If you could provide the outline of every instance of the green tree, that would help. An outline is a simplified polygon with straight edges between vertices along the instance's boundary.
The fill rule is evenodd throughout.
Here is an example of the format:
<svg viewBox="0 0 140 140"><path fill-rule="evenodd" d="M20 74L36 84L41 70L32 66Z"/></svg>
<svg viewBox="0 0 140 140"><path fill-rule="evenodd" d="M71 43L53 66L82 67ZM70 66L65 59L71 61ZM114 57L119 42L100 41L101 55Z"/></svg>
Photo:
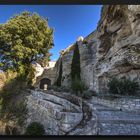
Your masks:
<svg viewBox="0 0 140 140"><path fill-rule="evenodd" d="M42 17L41 17L36 13L31 13L26 11L22 13L17 15L16 15L8 20L5 24L1 24L0 27L0 54L1 58L0 67L4 70L11 69L20 73L25 73L27 76L29 72L31 67L31 63L33 62L45 60L46 58L49 59L50 53L49 55L49 51L53 46L53 29L48 26L48 20Z"/></svg>
<svg viewBox="0 0 140 140"><path fill-rule="evenodd" d="M81 73L80 64L80 58L79 49L77 44L76 42L75 47L72 61L71 70L71 75L72 81L74 81L76 77L78 80L81 80L80 73Z"/></svg>
<svg viewBox="0 0 140 140"><path fill-rule="evenodd" d="M77 43L76 41L75 45L73 57L72 61L71 70L71 77L72 81L71 86L73 91L74 91L77 95L79 91L81 95L84 89L84 84L82 83L80 73L81 73L80 62L80 57L79 48Z"/></svg>
<svg viewBox="0 0 140 140"><path fill-rule="evenodd" d="M63 70L62 65L63 67L62 62L62 57L60 60L60 64L59 75L57 80L55 84L60 87L61 86L62 74L63 73L62 68Z"/></svg>

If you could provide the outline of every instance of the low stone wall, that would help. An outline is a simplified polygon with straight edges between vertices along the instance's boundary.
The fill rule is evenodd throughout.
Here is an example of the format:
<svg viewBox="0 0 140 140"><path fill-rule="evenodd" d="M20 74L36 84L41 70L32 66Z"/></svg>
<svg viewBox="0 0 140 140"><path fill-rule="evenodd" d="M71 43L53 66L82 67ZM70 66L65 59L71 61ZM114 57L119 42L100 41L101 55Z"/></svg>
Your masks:
<svg viewBox="0 0 140 140"><path fill-rule="evenodd" d="M109 98L111 99L106 99L103 97L97 97L93 96L92 99L92 101L90 102L98 103L112 108L125 110L128 111L135 111L140 112L140 99L126 98L113 98L115 99L111 98L113 99Z"/></svg>

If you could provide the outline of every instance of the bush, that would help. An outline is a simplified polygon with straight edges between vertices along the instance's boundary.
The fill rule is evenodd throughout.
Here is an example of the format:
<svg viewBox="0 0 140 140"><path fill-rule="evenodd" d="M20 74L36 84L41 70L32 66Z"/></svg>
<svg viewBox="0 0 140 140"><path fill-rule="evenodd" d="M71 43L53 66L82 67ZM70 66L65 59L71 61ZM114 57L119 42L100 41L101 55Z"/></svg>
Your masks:
<svg viewBox="0 0 140 140"><path fill-rule="evenodd" d="M55 84L55 85L60 87L61 86L62 76L63 71L61 70L63 70L62 65L63 67L62 62L62 60L60 60L60 64L59 75L57 80Z"/></svg>
<svg viewBox="0 0 140 140"><path fill-rule="evenodd" d="M91 99L92 96L97 96L95 92L94 91L86 90L88 91L84 91L82 97L86 99Z"/></svg>
<svg viewBox="0 0 140 140"><path fill-rule="evenodd" d="M18 117L18 124L21 125L23 124L25 119L26 119L27 110L25 102L23 100L21 103L21 101L18 103L12 103L6 106L8 107L6 109L8 110L6 110L10 116L11 113L13 117L14 115L17 119Z"/></svg>
<svg viewBox="0 0 140 140"><path fill-rule="evenodd" d="M3 90L1 92L1 96L3 99L3 104L5 108L7 105L8 104L12 101L11 100L15 99L15 97L23 93L21 92L26 89L26 82L23 80L18 78L14 78L16 79L13 79L7 82L3 88Z"/></svg>
<svg viewBox="0 0 140 140"><path fill-rule="evenodd" d="M0 113L2 119L9 120L18 120L17 123L20 123L18 124L22 125L26 117L27 110L26 108L26 104L24 102L26 90L27 87L26 82L23 76L17 76L17 73L15 72L9 71L5 73L6 77L6 81L4 86L0 92L0 111L3 113Z"/></svg>
<svg viewBox="0 0 140 140"><path fill-rule="evenodd" d="M82 96L83 91L86 90L86 86L84 84L81 80L77 78L77 75L74 80L72 82L72 89L75 94L79 96Z"/></svg>
<svg viewBox="0 0 140 140"><path fill-rule="evenodd" d="M81 74L80 61L80 56L78 44L76 42L74 52L72 60L71 69L71 78L73 82L75 79L76 76L79 80L81 79L80 72Z"/></svg>
<svg viewBox="0 0 140 140"><path fill-rule="evenodd" d="M133 80L133 81L129 79L123 78L125 79L118 79L114 77L108 82L109 92L113 94L128 95L132 95L137 94L138 89L139 91L139 86L138 82L137 82Z"/></svg>
<svg viewBox="0 0 140 140"><path fill-rule="evenodd" d="M32 136L40 135L44 135L45 131L44 126L41 124L37 122L34 122L30 123L26 129L25 135L34 135Z"/></svg>

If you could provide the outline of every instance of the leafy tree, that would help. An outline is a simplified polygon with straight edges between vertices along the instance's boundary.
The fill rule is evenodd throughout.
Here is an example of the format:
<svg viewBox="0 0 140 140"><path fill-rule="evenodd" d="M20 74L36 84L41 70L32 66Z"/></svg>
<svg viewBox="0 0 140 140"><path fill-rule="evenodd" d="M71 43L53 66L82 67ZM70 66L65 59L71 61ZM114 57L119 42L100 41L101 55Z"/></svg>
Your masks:
<svg viewBox="0 0 140 140"><path fill-rule="evenodd" d="M30 66L32 62L37 61L46 60L46 57L49 61L49 55L50 57L49 51L53 46L53 29L48 26L48 20L42 17L41 17L36 13L31 13L26 11L22 13L17 15L16 15L8 20L5 24L1 24L0 27L0 57L1 55L0 61L0 65L1 69L5 70L9 69L23 73L26 75L29 73L31 67Z"/></svg>

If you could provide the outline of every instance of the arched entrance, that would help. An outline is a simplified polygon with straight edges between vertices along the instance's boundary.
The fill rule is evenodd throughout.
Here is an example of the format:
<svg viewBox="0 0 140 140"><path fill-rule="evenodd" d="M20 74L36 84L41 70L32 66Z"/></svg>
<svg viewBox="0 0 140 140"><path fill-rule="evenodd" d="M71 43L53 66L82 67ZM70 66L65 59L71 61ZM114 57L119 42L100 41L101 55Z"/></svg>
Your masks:
<svg viewBox="0 0 140 140"><path fill-rule="evenodd" d="M44 78L40 80L40 89L47 90L51 85L51 80L47 78Z"/></svg>

